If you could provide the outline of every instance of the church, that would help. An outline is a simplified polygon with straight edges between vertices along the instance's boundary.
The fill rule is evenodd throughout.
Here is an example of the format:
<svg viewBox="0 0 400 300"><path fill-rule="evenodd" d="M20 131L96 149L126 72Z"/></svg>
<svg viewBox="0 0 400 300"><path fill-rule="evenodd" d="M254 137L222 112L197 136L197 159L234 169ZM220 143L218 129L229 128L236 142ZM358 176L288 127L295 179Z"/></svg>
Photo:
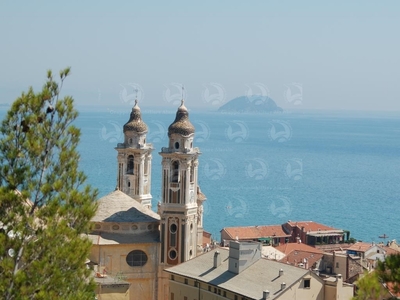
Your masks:
<svg viewBox="0 0 400 300"><path fill-rule="evenodd" d="M89 260L96 265L97 275L115 277L115 283L122 281L126 283L129 299L168 299L168 274L164 272L165 268L176 265L194 258L203 252L203 203L206 199L198 184L198 161L201 151L193 145L195 130L189 119L189 114L183 99L177 111L175 119L168 129L169 143L159 151L162 158L162 170L161 203L158 203L157 214L152 210L151 177L153 145L146 142L147 126L142 120L141 111L136 100L128 121L123 127L124 141L116 146L117 156L117 183L116 190L98 200L98 211L93 219L93 231L88 235L93 244Z"/></svg>

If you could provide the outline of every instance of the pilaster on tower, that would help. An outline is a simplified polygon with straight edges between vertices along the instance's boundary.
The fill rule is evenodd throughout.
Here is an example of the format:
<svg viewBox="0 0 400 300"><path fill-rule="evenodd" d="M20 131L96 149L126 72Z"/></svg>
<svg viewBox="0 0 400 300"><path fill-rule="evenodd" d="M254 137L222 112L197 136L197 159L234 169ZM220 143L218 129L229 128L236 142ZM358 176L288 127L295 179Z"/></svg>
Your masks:
<svg viewBox="0 0 400 300"><path fill-rule="evenodd" d="M162 156L162 200L159 207L159 212L161 219L161 263L171 265L175 265L193 258L197 256L198 242L198 228L203 227L199 218L203 217L199 212L199 208L198 204L203 202L198 200L198 158L201 153L198 147L193 147L195 129L189 119L189 114L183 99L181 104L177 111L175 121L168 127L169 147L163 147L159 154Z"/></svg>
<svg viewBox="0 0 400 300"><path fill-rule="evenodd" d="M137 201L147 208L151 209L151 202L152 198L151 193L151 163L152 157L151 153L153 149L152 144L146 142L146 133L149 131L147 125L143 122L137 100L135 100L135 104L131 112L128 122L123 126L124 138L124 142L117 145L116 149L118 153L117 159L118 163L117 176L117 188Z"/></svg>

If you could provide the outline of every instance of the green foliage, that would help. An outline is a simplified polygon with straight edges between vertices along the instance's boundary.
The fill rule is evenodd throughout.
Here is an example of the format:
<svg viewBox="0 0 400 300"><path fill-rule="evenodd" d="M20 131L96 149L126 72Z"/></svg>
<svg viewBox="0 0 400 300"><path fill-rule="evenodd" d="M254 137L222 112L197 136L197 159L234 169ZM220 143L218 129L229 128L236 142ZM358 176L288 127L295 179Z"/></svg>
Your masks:
<svg viewBox="0 0 400 300"><path fill-rule="evenodd" d="M375 300L386 299L390 296L386 289L383 286L376 272L372 272L370 273L366 272L362 278L358 280L356 284L357 286L357 292L355 297L353 297L353 300Z"/></svg>
<svg viewBox="0 0 400 300"><path fill-rule="evenodd" d="M71 70L68 68L60 72L60 84L55 81L50 70L47 74L47 79L41 91L36 93L31 88L15 100L0 126L0 290L3 299L94 299L94 284L90 277L90 271L84 265L92 245L85 235L90 229L90 219L95 215L97 191L84 184L87 177L78 169L79 155L77 148L80 137L80 130L71 124L78 115L73 105L73 99L69 96L61 97L60 92L63 82Z"/></svg>
<svg viewBox="0 0 400 300"><path fill-rule="evenodd" d="M398 299L391 296L389 291L396 294L400 292L400 254L395 255L391 255L387 256L383 262L379 261L378 266L374 272L370 273L366 273L361 279L357 281L357 295L352 299L357 300L392 299Z"/></svg>
<svg viewBox="0 0 400 300"><path fill-rule="evenodd" d="M379 262L378 264L377 271L378 275L382 280L383 282L388 283L389 283L395 293L400 293L400 254L395 254L397 255L391 255L387 256L384 262Z"/></svg>

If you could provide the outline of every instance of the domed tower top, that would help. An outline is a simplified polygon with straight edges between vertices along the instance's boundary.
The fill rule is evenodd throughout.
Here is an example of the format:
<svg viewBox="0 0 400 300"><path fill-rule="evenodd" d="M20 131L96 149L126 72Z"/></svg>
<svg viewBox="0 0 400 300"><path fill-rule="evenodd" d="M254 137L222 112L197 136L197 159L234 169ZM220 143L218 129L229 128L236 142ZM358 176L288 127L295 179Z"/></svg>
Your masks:
<svg viewBox="0 0 400 300"><path fill-rule="evenodd" d="M130 115L130 119L128 121L123 127L123 132L125 133L128 131L139 134L143 134L148 132L148 128L146 124L143 121L141 117L141 111L138 105L138 102L136 98L135 103L135 104Z"/></svg>
<svg viewBox="0 0 400 300"><path fill-rule="evenodd" d="M189 119L189 114L187 109L185 105L184 106L184 101L182 98L181 104L178 109L176 115L176 117L173 123L169 126L168 131L168 135L170 138L172 134L178 134L186 137L190 135L194 134L195 130L194 126L191 123Z"/></svg>

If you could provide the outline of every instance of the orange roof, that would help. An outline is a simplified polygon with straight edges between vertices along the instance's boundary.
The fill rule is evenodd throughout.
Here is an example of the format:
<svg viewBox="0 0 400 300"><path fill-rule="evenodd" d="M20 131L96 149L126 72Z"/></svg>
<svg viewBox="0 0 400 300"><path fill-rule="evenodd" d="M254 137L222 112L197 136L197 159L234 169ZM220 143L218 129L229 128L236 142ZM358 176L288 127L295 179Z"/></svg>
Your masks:
<svg viewBox="0 0 400 300"><path fill-rule="evenodd" d="M391 248L387 246L381 246L386 252L387 255L396 255L400 254L400 250L398 250Z"/></svg>
<svg viewBox="0 0 400 300"><path fill-rule="evenodd" d="M282 225L269 225L267 226L259 226L237 227L226 227L222 229L233 239L236 239L237 236L239 240L247 239L254 239L266 237L290 237L290 234L288 234L283 230Z"/></svg>
<svg viewBox="0 0 400 300"><path fill-rule="evenodd" d="M314 253L306 251L297 251L295 250L286 255L283 259L280 260L280 262L287 263L295 266L299 266L300 263L305 264L305 260L306 260L308 265L308 269L312 267L316 262L322 259L323 255L322 253Z"/></svg>
<svg viewBox="0 0 400 300"><path fill-rule="evenodd" d="M303 251L312 253L323 254L323 251L314 247L301 243L285 243L287 244L283 244L276 247L276 249L287 255L294 251Z"/></svg>
<svg viewBox="0 0 400 300"><path fill-rule="evenodd" d="M331 227L318 223L311 221L302 221L296 222L288 221L287 224L288 224L292 227L297 227L301 229L303 226L305 232L312 231L317 231L334 230L338 230L338 229Z"/></svg>
<svg viewBox="0 0 400 300"><path fill-rule="evenodd" d="M354 244L350 247L346 249L349 250L359 252L365 252L369 249L375 245L371 243L362 242L358 242Z"/></svg>

